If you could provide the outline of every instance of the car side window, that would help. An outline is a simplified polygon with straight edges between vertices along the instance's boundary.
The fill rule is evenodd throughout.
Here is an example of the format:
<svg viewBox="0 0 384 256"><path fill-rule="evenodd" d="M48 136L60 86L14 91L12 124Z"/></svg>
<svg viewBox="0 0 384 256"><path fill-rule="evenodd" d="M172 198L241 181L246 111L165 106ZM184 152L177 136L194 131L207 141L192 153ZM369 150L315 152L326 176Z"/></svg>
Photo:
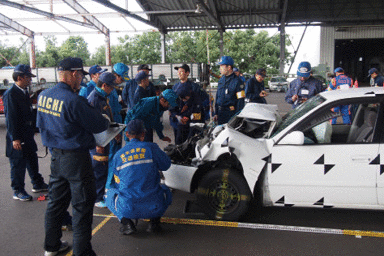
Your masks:
<svg viewBox="0 0 384 256"><path fill-rule="evenodd" d="M315 144L346 144L371 143L373 140L378 113L379 103L373 103L369 104L363 103L355 104L346 105L348 110L343 113L340 111L336 112L334 106L324 109L317 115L312 116L303 122L296 130L304 132L304 144L312 145ZM350 121L349 123L345 123L345 113L347 113Z"/></svg>

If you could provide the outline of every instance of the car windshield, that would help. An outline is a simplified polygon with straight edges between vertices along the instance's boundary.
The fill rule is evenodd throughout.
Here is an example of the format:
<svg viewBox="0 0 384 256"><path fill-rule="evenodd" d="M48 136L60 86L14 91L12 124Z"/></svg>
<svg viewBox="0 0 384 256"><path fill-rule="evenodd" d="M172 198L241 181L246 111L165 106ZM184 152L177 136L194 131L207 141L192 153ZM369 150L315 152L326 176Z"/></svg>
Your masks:
<svg viewBox="0 0 384 256"><path fill-rule="evenodd" d="M271 82L286 82L286 79L283 77L273 77L275 78L271 78Z"/></svg>
<svg viewBox="0 0 384 256"><path fill-rule="evenodd" d="M324 98L319 95L317 95L295 109L286 114L282 119L282 121L274 133L271 137L273 137L281 131L290 125L298 119L300 118L311 110L323 103L326 99Z"/></svg>

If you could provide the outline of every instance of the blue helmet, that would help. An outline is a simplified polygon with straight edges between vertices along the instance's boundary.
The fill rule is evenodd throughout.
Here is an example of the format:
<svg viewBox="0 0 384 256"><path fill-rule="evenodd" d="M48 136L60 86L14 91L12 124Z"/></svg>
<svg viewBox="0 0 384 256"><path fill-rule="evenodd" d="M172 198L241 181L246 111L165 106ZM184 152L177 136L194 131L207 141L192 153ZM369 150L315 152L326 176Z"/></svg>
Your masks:
<svg viewBox="0 0 384 256"><path fill-rule="evenodd" d="M175 92L171 89L167 89L163 91L161 95L167 100L172 107L176 107L177 105L177 99L178 97Z"/></svg>
<svg viewBox="0 0 384 256"><path fill-rule="evenodd" d="M306 78L310 76L311 68L311 64L308 62L304 61L299 64L297 72L297 76L304 77Z"/></svg>
<svg viewBox="0 0 384 256"><path fill-rule="evenodd" d="M130 79L128 75L129 67L126 65L122 63L116 63L113 67L113 72L124 78L124 79L128 81Z"/></svg>
<svg viewBox="0 0 384 256"><path fill-rule="evenodd" d="M229 65L233 66L234 64L234 60L229 56L223 56L222 55L221 60L218 64L221 65Z"/></svg>

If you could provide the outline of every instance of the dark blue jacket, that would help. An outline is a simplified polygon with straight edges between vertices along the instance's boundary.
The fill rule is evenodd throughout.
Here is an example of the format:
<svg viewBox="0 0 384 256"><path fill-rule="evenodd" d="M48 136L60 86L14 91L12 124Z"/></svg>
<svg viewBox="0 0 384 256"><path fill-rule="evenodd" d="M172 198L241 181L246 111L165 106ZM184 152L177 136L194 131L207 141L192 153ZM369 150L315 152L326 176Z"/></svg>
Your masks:
<svg viewBox="0 0 384 256"><path fill-rule="evenodd" d="M44 145L50 148L56 148L66 150L87 150L95 148L96 145L93 133L99 133L105 131L109 125L109 121L102 116L100 112L89 104L86 99L76 94L67 84L61 82L52 88L44 90L39 96L38 102L37 125L40 129L42 140Z"/></svg>
<svg viewBox="0 0 384 256"><path fill-rule="evenodd" d="M107 195L107 206L120 220L124 217L129 219L150 218L156 218L162 216L172 200L172 195L169 189L164 185L160 185L160 176L159 171L165 171L171 166L171 161L167 154L161 150L157 144L149 142L142 142L136 139L133 139L116 153L111 165L113 170L117 188L108 190Z"/></svg>
<svg viewBox="0 0 384 256"><path fill-rule="evenodd" d="M4 93L3 96L4 111L6 119L7 134L6 135L6 157L22 157L23 152L37 152L37 146L34 139L34 116L32 110L32 105L28 93L25 93L19 88L15 85L14 85ZM13 141L20 140L22 144L22 149L24 149L20 151L13 149Z"/></svg>
<svg viewBox="0 0 384 256"><path fill-rule="evenodd" d="M245 89L245 95L248 102L259 103L266 103L266 101L264 97L260 97L260 95L261 91L265 90L264 83L264 81L260 82L257 81L254 75L246 82Z"/></svg>
<svg viewBox="0 0 384 256"><path fill-rule="evenodd" d="M140 86L137 86L137 88L134 94L133 100L133 104L136 105L139 101L139 100L144 98L151 97L150 95L150 91Z"/></svg>
<svg viewBox="0 0 384 256"><path fill-rule="evenodd" d="M292 108L295 108L301 104L303 99L307 99L311 98L317 94L320 93L319 88L321 88L321 82L318 80L312 77L308 79L303 81L299 78L293 80L290 84L289 90L287 92L285 96L285 99L287 103L292 104ZM294 103L292 100L293 95L298 95L298 99Z"/></svg>
<svg viewBox="0 0 384 256"><path fill-rule="evenodd" d="M228 76L223 76L219 79L217 92L216 95L216 99L215 110L217 115L220 107L224 108L228 108L233 107L235 111L240 111L244 106L244 84L242 80L237 76L233 73ZM242 93L243 95L238 96Z"/></svg>
<svg viewBox="0 0 384 256"><path fill-rule="evenodd" d="M163 132L163 126L160 120L163 114L165 109L160 106L159 99L159 95L154 97L149 97L141 99L134 107L127 112L127 115L125 120L125 124L128 124L132 120L139 119L143 121L146 129L150 128L155 129L157 134L160 139L164 138Z"/></svg>
<svg viewBox="0 0 384 256"><path fill-rule="evenodd" d="M132 79L128 81L127 80L126 84L123 89L122 94L122 98L124 102L127 106L128 111L129 110L135 105L134 101L134 97L136 90L138 87L138 85L134 79ZM147 88L146 89L148 92L148 97L152 97L157 95L156 94L153 83L150 82Z"/></svg>
<svg viewBox="0 0 384 256"><path fill-rule="evenodd" d="M374 78L374 85L372 86L379 87L383 87L384 83L384 77L382 75L378 75L378 76Z"/></svg>
<svg viewBox="0 0 384 256"><path fill-rule="evenodd" d="M114 121L112 109L107 101L107 97L108 95L101 89L97 87L95 87L95 88L88 97L87 101L88 99L89 104L95 108L101 112L99 113L105 114L112 120L110 121Z"/></svg>

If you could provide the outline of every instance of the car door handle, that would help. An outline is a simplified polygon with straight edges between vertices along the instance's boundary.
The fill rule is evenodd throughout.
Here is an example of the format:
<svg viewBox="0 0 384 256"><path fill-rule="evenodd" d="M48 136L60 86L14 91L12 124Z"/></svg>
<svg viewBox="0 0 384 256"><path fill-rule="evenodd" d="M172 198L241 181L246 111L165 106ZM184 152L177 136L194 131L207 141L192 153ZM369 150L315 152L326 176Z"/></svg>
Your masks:
<svg viewBox="0 0 384 256"><path fill-rule="evenodd" d="M370 162L372 158L369 156L360 155L358 156L353 156L351 157L352 161L361 162Z"/></svg>

